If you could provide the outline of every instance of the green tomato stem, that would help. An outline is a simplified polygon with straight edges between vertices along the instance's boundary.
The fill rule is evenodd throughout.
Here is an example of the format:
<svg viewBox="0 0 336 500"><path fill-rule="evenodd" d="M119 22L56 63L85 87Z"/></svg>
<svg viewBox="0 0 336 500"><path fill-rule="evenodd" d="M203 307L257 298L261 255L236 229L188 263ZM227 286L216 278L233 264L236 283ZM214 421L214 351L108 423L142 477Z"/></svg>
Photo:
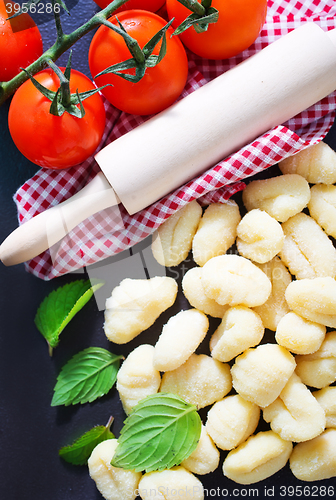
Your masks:
<svg viewBox="0 0 336 500"><path fill-rule="evenodd" d="M145 58L144 54L137 41L129 35L119 22L119 27L113 24L106 20L101 22L103 24L117 33L122 36L132 56L137 62L141 64L145 62Z"/></svg>
<svg viewBox="0 0 336 500"><path fill-rule="evenodd" d="M179 2L191 11L200 16L204 16L206 13L206 9L203 5L203 1L201 5L197 0L178 0ZM211 4L211 0L210 0L210 4Z"/></svg>
<svg viewBox="0 0 336 500"><path fill-rule="evenodd" d="M60 91L61 103L65 108L71 104L71 95L69 81L59 68L56 66L54 62L50 59L48 62L48 64L53 71L55 72L58 77L60 81Z"/></svg>
<svg viewBox="0 0 336 500"><path fill-rule="evenodd" d="M106 19L112 15L114 11L127 2L127 0L113 0L106 8L98 12L90 19L71 33L65 35L59 25L57 31L57 38L54 44L48 49L34 62L26 68L30 74L34 75L48 66L48 60L56 61L59 57L71 47L80 39L85 35L106 21ZM0 106L29 78L24 71L22 71L8 82L0 82Z"/></svg>
<svg viewBox="0 0 336 500"><path fill-rule="evenodd" d="M61 24L60 11L55 9L55 0L52 0L53 10L55 23L57 36L57 39L62 39L64 33L63 32L62 26Z"/></svg>
<svg viewBox="0 0 336 500"><path fill-rule="evenodd" d="M202 5L205 9L206 13L208 10L212 5L212 0L202 0Z"/></svg>
<svg viewBox="0 0 336 500"><path fill-rule="evenodd" d="M193 12L174 30L173 35L179 35L184 32L189 28L193 27L196 32L200 33L204 32L208 30L209 24L217 22L219 15L218 10L211 6L213 0L201 0L201 4L196 0L179 0L177 1Z"/></svg>

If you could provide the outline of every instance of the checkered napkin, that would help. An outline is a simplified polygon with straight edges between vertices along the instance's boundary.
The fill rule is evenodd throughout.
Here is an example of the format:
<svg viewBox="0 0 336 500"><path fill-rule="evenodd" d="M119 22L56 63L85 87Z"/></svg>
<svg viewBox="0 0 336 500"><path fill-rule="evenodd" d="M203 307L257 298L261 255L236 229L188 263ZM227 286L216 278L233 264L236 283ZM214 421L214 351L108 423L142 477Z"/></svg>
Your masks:
<svg viewBox="0 0 336 500"><path fill-rule="evenodd" d="M122 206L108 208L90 217L80 224L59 244L25 264L27 271L46 280L77 270L128 249L151 234L172 214L189 202L196 199L202 204L213 202L223 202L245 186L243 180L265 169L292 154L323 139L333 123L336 106L336 92L284 124L273 129L204 173L149 207L131 216ZM336 27L336 0L269 0L267 20L256 42L241 54L228 60L214 61L199 58L188 52L189 62L189 73L188 82L182 97L224 72L306 21L314 21L326 31ZM41 169L19 189L14 196L18 211L19 224L23 223L42 211L67 199L89 182L100 170L94 159L90 158L81 165L64 171ZM142 123L146 118L121 113L106 102L107 126L100 148Z"/></svg>

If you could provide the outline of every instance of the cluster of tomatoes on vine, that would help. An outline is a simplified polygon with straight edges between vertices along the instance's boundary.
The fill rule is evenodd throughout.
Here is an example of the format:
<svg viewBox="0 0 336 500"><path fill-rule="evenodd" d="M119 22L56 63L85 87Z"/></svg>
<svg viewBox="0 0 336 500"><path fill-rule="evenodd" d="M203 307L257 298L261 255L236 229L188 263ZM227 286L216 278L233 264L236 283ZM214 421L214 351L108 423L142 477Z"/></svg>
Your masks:
<svg viewBox="0 0 336 500"><path fill-rule="evenodd" d="M51 60L50 68L43 70L23 83L14 94L10 105L8 119L9 129L14 142L24 156L41 167L57 169L68 168L79 164L92 155L100 144L105 127L105 111L103 101L97 90L116 108L127 113L138 115L150 115L160 112L175 102L184 89L188 74L188 60L186 48L200 57L212 59L225 59L237 55L252 44L257 37L265 21L267 5L267 0L178 0L129 0L114 12L113 16L98 28L91 41L88 58L92 81L85 75L71 68L58 68ZM40 32L29 14L25 13L8 20L6 5L12 0L0 0L0 51L3 55L0 70L0 81L8 81L43 54L43 46ZM94 0L102 10L111 0Z"/></svg>

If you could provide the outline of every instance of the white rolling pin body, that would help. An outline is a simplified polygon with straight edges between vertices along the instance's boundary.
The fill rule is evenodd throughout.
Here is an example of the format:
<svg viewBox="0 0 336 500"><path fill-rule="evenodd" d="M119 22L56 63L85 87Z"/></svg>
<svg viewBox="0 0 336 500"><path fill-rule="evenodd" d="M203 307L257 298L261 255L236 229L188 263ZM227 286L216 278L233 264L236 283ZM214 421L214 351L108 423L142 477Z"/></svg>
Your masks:
<svg viewBox="0 0 336 500"><path fill-rule="evenodd" d="M121 202L130 214L141 210L191 179L268 130L286 121L315 103L336 89L336 30L325 32L313 23L307 23L278 40L237 66L218 77L143 124L117 139L98 153L95 157L103 172L74 197L38 215L15 230L0 246L0 258L5 265L13 265L33 258L61 239L68 232L87 217L103 209Z"/></svg>
<svg viewBox="0 0 336 500"><path fill-rule="evenodd" d="M281 124L312 105L336 89L336 54L335 35L330 35L313 23L307 23L278 40L232 69L223 74L109 145L96 155L96 160L128 212L132 214L146 207L207 169L222 159L273 127Z"/></svg>

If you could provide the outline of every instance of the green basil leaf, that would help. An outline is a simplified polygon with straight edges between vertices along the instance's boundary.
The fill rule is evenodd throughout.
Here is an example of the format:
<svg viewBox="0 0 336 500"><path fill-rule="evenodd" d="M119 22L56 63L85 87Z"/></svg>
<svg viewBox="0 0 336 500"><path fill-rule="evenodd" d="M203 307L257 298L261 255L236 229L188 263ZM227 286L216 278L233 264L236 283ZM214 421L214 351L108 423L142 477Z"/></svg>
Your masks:
<svg viewBox="0 0 336 500"><path fill-rule="evenodd" d="M82 465L86 464L94 448L101 442L106 440L116 438L110 429L113 420L112 416L106 426L96 426L78 438L70 445L62 447L59 451L59 456L63 458L65 461L74 465Z"/></svg>
<svg viewBox="0 0 336 500"><path fill-rule="evenodd" d="M201 420L195 406L187 403L175 394L159 393L147 397L140 401L133 409L125 421L119 438L117 448L110 465L140 472L160 471L178 465L192 453L196 447L200 437L201 429Z"/></svg>
<svg viewBox="0 0 336 500"><path fill-rule="evenodd" d="M58 345L60 334L73 317L80 311L93 295L95 291L99 289L105 283L99 282L92 284L90 280L78 280L67 284L51 292L43 301L39 307L35 317L35 323L38 329L47 341L50 351Z"/></svg>
<svg viewBox="0 0 336 500"><path fill-rule="evenodd" d="M66 405L91 402L107 393L115 383L122 356L116 355L100 347L90 347L78 353L69 360L63 367L57 378L57 382L54 388L54 394L52 399L51 406Z"/></svg>

